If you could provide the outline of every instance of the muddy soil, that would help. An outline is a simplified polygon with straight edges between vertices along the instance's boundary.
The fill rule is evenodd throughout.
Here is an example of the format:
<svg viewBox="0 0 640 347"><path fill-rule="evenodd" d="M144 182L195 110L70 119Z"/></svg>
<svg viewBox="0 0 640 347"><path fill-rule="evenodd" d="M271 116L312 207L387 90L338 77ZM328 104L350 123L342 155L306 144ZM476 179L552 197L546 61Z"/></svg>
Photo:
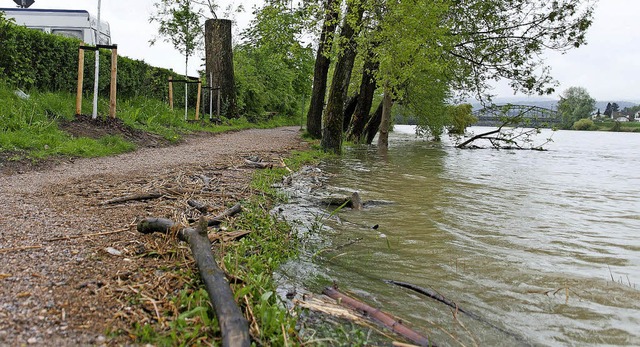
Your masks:
<svg viewBox="0 0 640 347"><path fill-rule="evenodd" d="M296 126L264 130L251 130L215 135L200 135L189 137L180 145L148 147L119 156L91 159L61 159L40 167L24 167L17 171L0 173L0 345L72 346L132 343L125 334L113 339L106 334L110 330L130 330L133 319L142 324L155 317L155 307L184 287L184 279L174 275L177 260L175 241L159 234L143 235L135 231L136 218L151 216L164 217L180 220L197 216L198 212L188 207L185 200L194 198L218 208L212 216L253 193L248 183L255 169L244 166L246 157L257 156L276 165L292 150L306 148ZM162 198L108 205L102 203L112 198L152 191L162 191ZM128 299L134 294L143 299L133 303ZM188 252L187 246L179 247L177 252ZM70 132L79 131L77 125L71 125Z"/></svg>

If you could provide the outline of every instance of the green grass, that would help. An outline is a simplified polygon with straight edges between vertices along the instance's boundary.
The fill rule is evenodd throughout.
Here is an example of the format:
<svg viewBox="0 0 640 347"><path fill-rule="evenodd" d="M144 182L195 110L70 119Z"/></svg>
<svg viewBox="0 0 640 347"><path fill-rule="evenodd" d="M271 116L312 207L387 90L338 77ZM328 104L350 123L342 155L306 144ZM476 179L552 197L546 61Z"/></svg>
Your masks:
<svg viewBox="0 0 640 347"><path fill-rule="evenodd" d="M74 120L75 108L75 95L61 92L56 93L31 91L29 99L22 99L15 95L14 89L0 79L0 152L16 152L15 160L26 159L38 160L53 156L96 157L112 155L135 150L134 144L116 136L106 136L100 139L76 138L59 129L58 125L61 120ZM284 117L278 117L259 124L251 123L244 118L225 120L219 125L209 122L207 114L200 122L184 121L184 109L170 110L167 104L159 100L140 98L126 100L118 100L117 117L130 127L157 134L172 142L178 141L186 134L197 131L221 132L253 128L269 128L297 124L296 120ZM100 98L98 105L98 112L100 116L108 115L109 107L108 100ZM82 108L82 114L92 114L92 101L85 97ZM195 119L195 110L189 110L188 119Z"/></svg>

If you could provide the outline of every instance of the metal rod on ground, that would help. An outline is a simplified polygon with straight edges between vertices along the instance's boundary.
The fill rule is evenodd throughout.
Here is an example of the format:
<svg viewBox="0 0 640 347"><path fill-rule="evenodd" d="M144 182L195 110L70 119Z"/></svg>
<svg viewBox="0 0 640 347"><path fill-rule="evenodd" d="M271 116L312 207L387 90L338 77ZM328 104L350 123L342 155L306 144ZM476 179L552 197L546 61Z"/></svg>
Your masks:
<svg viewBox="0 0 640 347"><path fill-rule="evenodd" d="M78 77L77 84L76 107L76 115L81 114L82 105L83 81L84 75L83 77L84 67L84 49L79 48L78 53Z"/></svg>
<svg viewBox="0 0 640 347"><path fill-rule="evenodd" d="M212 77L212 73L210 73L209 76L209 83L208 81L209 89L209 119L211 120L213 117L213 93L212 82L213 78Z"/></svg>
<svg viewBox="0 0 640 347"><path fill-rule="evenodd" d="M99 83L99 55L100 53L98 48L95 53L95 64L94 85L93 108L92 118L95 119L97 118L98 97ZM96 44L100 44L100 38L101 22L100 24L101 16L101 0L98 0L97 25Z"/></svg>
<svg viewBox="0 0 640 347"><path fill-rule="evenodd" d="M185 101L184 99L185 105L185 109L184 120L186 121L188 117L187 118L188 108L188 83L186 83L184 84L185 88ZM187 77L184 79L188 79L188 76L184 75Z"/></svg>
<svg viewBox="0 0 640 347"><path fill-rule="evenodd" d="M169 105L171 110L173 110L173 87L172 76L169 76Z"/></svg>

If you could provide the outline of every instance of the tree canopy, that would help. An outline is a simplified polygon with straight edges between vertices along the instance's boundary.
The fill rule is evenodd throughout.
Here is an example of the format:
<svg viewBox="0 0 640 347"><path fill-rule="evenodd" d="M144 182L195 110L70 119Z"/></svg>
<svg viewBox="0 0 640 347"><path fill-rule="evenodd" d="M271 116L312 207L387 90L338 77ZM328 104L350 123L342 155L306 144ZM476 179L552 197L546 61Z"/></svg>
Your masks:
<svg viewBox="0 0 640 347"><path fill-rule="evenodd" d="M356 47L360 61L369 53L375 64L368 64L368 70L373 66L377 90L386 85L394 103L402 103L412 108L421 125L437 136L441 133L447 119L442 114L445 104L453 102L456 96L474 96L486 100L490 99L489 88L495 80L507 79L514 90L527 93L548 94L554 91L555 82L540 57L545 50L564 51L584 45L586 31L591 23L593 8L590 1L576 0L457 0L394 2L375 0L347 0L346 11L358 7L364 11L361 21L343 20L339 42L331 51L335 66L340 66L342 57L345 29L349 25L353 26L357 39L347 47ZM343 104L346 100L337 97L349 92L349 84L333 84L332 88L340 88L339 92L330 92L323 127L340 124L345 115L335 113L334 103ZM323 139L323 149L338 152L341 141ZM323 136L339 136L336 131L323 132ZM354 119L360 119L361 115L354 115ZM339 76L351 76L343 73Z"/></svg>
<svg viewBox="0 0 640 347"><path fill-rule="evenodd" d="M562 117L563 123L563 127L568 129L572 127L574 122L585 118L589 118L595 109L595 100L590 96L585 88L581 87L571 87L563 92L558 103L558 110Z"/></svg>

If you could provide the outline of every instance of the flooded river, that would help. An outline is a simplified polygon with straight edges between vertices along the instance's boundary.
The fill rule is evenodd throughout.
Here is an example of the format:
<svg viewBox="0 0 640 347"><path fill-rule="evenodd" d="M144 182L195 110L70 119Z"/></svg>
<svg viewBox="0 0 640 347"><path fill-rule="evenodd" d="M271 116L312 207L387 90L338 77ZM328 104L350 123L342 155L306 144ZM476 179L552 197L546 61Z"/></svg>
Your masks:
<svg viewBox="0 0 640 347"><path fill-rule="evenodd" d="M369 303L405 319L439 345L460 346L565 345L569 346L640 345L640 134L560 131L553 133L553 142L545 146L549 151L495 150L491 149L459 150L447 141L437 144L416 139L411 127L401 126L392 134L388 153L378 153L375 148L361 147L348 148L342 157L325 161L319 168L330 175L327 181L318 180L317 185L348 193L358 190L363 200L389 201L360 211L345 208L333 213L335 207L318 209L304 199L292 198L288 220L303 229L308 240L301 258L284 266L281 272L291 285L307 286L317 291L334 281L343 289ZM450 307L413 291L383 281L401 281L438 292L476 316L453 312Z"/></svg>

